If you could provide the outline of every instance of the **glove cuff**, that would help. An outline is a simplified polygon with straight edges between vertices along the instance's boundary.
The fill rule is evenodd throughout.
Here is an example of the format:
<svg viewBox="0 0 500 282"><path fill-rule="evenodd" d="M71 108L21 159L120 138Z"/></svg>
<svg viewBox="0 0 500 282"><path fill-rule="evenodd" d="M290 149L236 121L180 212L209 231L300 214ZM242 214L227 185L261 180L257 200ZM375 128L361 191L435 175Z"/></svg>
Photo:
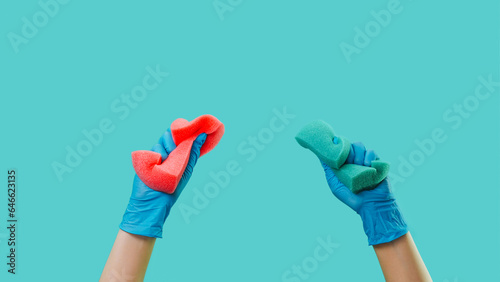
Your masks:
<svg viewBox="0 0 500 282"><path fill-rule="evenodd" d="M390 242L404 235L408 232L408 226L401 213L397 204L394 199L382 203L380 202L373 203L362 209L359 214L360 214L363 221L363 226L366 236L367 234L369 246Z"/></svg>
<svg viewBox="0 0 500 282"><path fill-rule="evenodd" d="M119 228L124 231L133 234L157 238L162 238L163 225L168 215L170 210L167 206L159 207L149 207L141 203L141 201L134 201L131 199L123 216L122 222L120 223Z"/></svg>

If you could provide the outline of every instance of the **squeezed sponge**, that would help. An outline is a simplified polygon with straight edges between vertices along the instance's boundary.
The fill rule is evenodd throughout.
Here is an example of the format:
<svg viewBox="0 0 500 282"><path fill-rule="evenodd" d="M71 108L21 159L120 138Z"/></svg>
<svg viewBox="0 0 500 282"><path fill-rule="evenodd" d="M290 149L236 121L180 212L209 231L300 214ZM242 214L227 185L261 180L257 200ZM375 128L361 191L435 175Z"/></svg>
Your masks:
<svg viewBox="0 0 500 282"><path fill-rule="evenodd" d="M331 126L324 121L318 120L310 123L303 128L299 132L295 137L297 141L301 146L310 150L317 155L317 157L331 168L338 179L354 193L358 193L364 190L369 190L374 188L387 176L390 166L388 163L378 160L372 161L371 167L353 164L345 164L350 150L350 143L346 138L342 137L336 136ZM332 141L336 137L336 144Z"/></svg>
<svg viewBox="0 0 500 282"><path fill-rule="evenodd" d="M161 154L155 152L143 150L136 151L132 153L132 163L137 175L146 185L152 189L170 194L174 193L187 165L194 140L202 133L206 133L207 137L200 150L200 157L213 149L218 144L224 133L224 126L216 117L209 115L203 115L190 122L181 118L174 121L171 125L171 129L172 137L176 147L168 156L166 160L162 162Z"/></svg>
<svg viewBox="0 0 500 282"><path fill-rule="evenodd" d="M338 141L336 145L333 141L335 135L333 129L330 125L323 121L318 120L312 122L307 125L297 134L295 138L300 145L310 150L314 153L325 163L332 168L339 169L345 162L348 156L350 149L350 142L346 139L342 137L337 137Z"/></svg>
<svg viewBox="0 0 500 282"><path fill-rule="evenodd" d="M206 133L207 137L203 145L200 150L200 157L212 150L218 143L222 137L224 133L224 126L218 119L211 115L202 115L190 122L184 119L180 118L175 120L171 125L171 130L174 142L178 147L184 140L195 139L200 133Z"/></svg>
<svg viewBox="0 0 500 282"><path fill-rule="evenodd" d="M376 187L379 183L383 181L387 175L389 171L390 166L388 163L378 160L373 160L371 166L371 167L353 164L345 164L339 169L332 169L339 180L353 192L357 194L358 193L364 190L370 190Z"/></svg>

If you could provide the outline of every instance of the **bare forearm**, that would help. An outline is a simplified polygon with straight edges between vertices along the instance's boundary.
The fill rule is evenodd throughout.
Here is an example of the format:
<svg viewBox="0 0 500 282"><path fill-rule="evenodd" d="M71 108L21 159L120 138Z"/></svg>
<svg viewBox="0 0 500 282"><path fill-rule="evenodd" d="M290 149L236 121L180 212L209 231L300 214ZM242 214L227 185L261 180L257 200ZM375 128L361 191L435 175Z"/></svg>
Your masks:
<svg viewBox="0 0 500 282"><path fill-rule="evenodd" d="M131 234L121 230L119 231L114 244L99 281L103 282L122 281L143 281L156 238L147 237L138 235Z"/></svg>
<svg viewBox="0 0 500 282"><path fill-rule="evenodd" d="M393 241L387 243L375 245L373 246L384 274L385 279L389 282L396 281L400 282L411 281L432 281L428 271L415 245L410 233L408 232L407 234Z"/></svg>

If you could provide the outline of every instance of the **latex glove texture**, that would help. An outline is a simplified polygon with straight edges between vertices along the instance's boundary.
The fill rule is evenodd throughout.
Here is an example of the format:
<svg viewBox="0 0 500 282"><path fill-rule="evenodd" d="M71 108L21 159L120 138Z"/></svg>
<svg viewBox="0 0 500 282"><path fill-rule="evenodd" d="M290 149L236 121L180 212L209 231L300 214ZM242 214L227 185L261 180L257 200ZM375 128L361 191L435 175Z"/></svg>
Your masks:
<svg viewBox="0 0 500 282"><path fill-rule="evenodd" d="M327 182L333 194L340 200L360 215L362 219L364 231L368 238L369 245L373 245L390 242L402 236L408 232L408 228L406 223L397 204L394 196L390 188L390 184L387 178L382 181L375 189L365 191L355 194L338 179L330 167L321 162L325 172ZM379 158L374 151L366 149L362 143L357 142L352 144L346 163L370 166L372 161Z"/></svg>
<svg viewBox="0 0 500 282"><path fill-rule="evenodd" d="M194 167L200 155L200 150L206 139L207 135L203 132L195 140L192 146L188 163L174 193L168 194L151 189L142 182L136 174L134 178L132 193L126 210L119 228L129 233L150 237L162 238L163 226L166 219L171 209L188 182L193 172ZM162 162L166 160L168 156L176 147L169 128L150 151L161 153L162 158Z"/></svg>

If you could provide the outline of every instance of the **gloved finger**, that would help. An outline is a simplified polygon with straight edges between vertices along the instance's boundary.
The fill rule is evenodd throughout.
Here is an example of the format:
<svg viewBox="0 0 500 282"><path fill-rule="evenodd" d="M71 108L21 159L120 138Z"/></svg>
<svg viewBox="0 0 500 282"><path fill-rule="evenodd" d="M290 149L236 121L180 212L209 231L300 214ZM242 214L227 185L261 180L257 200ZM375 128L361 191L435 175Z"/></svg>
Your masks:
<svg viewBox="0 0 500 282"><path fill-rule="evenodd" d="M159 145L160 143L165 149L168 155L169 154L176 148L176 146L173 140L172 134L170 128L166 130L166 131L162 136L159 141Z"/></svg>
<svg viewBox="0 0 500 282"><path fill-rule="evenodd" d="M356 195L337 178L331 168L323 162L321 160L321 163L325 172L326 179L329 186L332 192L338 199L351 208L357 212L360 206L360 198Z"/></svg>
<svg viewBox="0 0 500 282"><path fill-rule="evenodd" d="M378 185L381 186L382 184L383 188L384 189L385 189L387 193L391 193L392 195L392 190L389 178L389 176L388 176Z"/></svg>
<svg viewBox="0 0 500 282"><path fill-rule="evenodd" d="M379 158L377 154L372 150L367 150L365 154L364 162L364 166L371 166L371 162L374 160L378 160Z"/></svg>
<svg viewBox="0 0 500 282"><path fill-rule="evenodd" d="M191 174L198 159L200 155L200 150L206 139L207 135L208 134L202 133L194 140L191 150L189 159L184 174L188 173L189 175Z"/></svg>
<svg viewBox="0 0 500 282"><path fill-rule="evenodd" d="M353 164L354 163L354 159L355 155L353 145L351 144L349 153L345 163L349 164Z"/></svg>
<svg viewBox="0 0 500 282"><path fill-rule="evenodd" d="M373 201L381 201L379 202L390 200L390 199L394 199L394 195L392 193L390 185L388 178L386 178L380 183L379 183L375 189L362 191L358 195L362 197L365 197L365 195L369 195L370 200Z"/></svg>
<svg viewBox="0 0 500 282"><path fill-rule="evenodd" d="M162 162L168 157L168 154L163 146L159 144L156 144L152 147L151 151L161 154Z"/></svg>
<svg viewBox="0 0 500 282"><path fill-rule="evenodd" d="M352 143L352 148L354 152L354 162L352 163L359 165L363 165L364 163L366 149L364 145L360 142L356 142Z"/></svg>

